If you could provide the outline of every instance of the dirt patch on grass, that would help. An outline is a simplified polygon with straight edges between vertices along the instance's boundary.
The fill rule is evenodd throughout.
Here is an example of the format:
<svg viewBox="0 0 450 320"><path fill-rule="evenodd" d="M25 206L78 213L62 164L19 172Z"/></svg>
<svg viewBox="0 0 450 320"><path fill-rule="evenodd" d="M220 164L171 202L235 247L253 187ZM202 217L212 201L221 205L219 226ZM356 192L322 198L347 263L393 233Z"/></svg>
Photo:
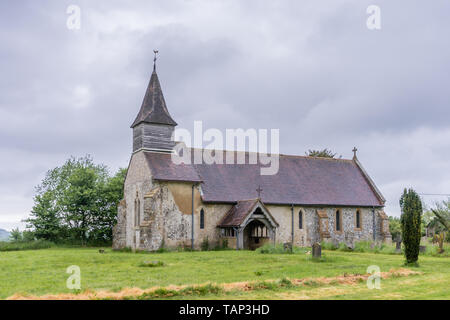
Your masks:
<svg viewBox="0 0 450 320"><path fill-rule="evenodd" d="M212 285L209 283L190 286L186 285L177 286L173 285L162 287L153 287L148 289L132 288L125 288L117 292L106 291L94 291L88 290L75 294L71 293L55 294L51 294L39 296L15 294L7 298L9 300L81 300L104 299L110 299L117 300L138 298L144 295L148 295L156 297L168 297L178 295L189 295L189 288L196 288L203 289ZM317 286L342 284L345 285L353 285L361 282L365 282L370 275L368 274L363 275L355 274L345 274L335 277L327 277L277 280L251 281L228 283L221 284L220 287L224 292L237 291L248 291L266 289L282 288L289 285L294 286L308 286L313 287ZM422 274L423 273L403 268L400 269L393 269L387 272L381 272L380 276L384 279L395 277L406 277L412 275ZM340 291L336 288L327 288L330 289ZM162 291L167 294L157 294Z"/></svg>

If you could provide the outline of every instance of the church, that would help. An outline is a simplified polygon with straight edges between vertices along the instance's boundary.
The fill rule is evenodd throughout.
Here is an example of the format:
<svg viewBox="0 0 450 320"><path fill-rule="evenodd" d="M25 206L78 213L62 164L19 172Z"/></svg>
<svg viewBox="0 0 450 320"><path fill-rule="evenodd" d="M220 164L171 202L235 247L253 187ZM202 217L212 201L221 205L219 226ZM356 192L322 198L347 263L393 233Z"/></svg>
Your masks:
<svg viewBox="0 0 450 320"><path fill-rule="evenodd" d="M224 247L253 250L267 243L279 243L297 246L310 246L316 242L327 241L352 247L355 242L365 240L380 242L391 241L388 218L384 211L385 199L358 159L355 148L353 159L342 159L289 155L279 155L279 169L275 175L260 175L261 163L230 164L206 163L194 164L186 163L176 164L172 161L175 145L173 134L177 124L168 111L158 76L154 67L140 110L131 126L133 133L133 150L124 184L124 196L118 207L117 223L113 230L113 248L118 249L127 247L136 250L154 251L163 248L200 248L206 243L211 247ZM250 153L244 152L247 159Z"/></svg>

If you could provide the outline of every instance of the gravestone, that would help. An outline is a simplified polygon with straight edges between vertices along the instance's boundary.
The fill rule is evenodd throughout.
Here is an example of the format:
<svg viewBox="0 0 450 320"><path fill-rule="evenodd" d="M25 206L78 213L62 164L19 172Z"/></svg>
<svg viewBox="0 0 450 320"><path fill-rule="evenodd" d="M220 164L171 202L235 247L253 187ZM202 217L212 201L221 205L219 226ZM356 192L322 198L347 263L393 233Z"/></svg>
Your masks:
<svg viewBox="0 0 450 320"><path fill-rule="evenodd" d="M313 243L312 250L312 258L321 258L321 247L320 243L315 243L314 245Z"/></svg>
<svg viewBox="0 0 450 320"><path fill-rule="evenodd" d="M402 240L400 236L398 237L397 237L395 241L396 243L396 251L397 253L401 253L401 246Z"/></svg>
<svg viewBox="0 0 450 320"><path fill-rule="evenodd" d="M284 250L284 251L288 252L292 252L292 243L288 242L290 243L285 243L283 244Z"/></svg>
<svg viewBox="0 0 450 320"><path fill-rule="evenodd" d="M426 246L424 246L420 245L419 247L419 251L420 253L424 253L426 250Z"/></svg>

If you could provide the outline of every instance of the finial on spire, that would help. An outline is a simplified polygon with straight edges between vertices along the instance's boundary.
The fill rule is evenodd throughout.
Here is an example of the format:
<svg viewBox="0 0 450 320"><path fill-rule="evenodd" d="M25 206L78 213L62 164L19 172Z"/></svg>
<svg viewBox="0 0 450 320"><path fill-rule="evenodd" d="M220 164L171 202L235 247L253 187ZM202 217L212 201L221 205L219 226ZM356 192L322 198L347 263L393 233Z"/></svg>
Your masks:
<svg viewBox="0 0 450 320"><path fill-rule="evenodd" d="M353 158L357 158L357 155L356 154L358 150L355 146L352 151L354 154Z"/></svg>
<svg viewBox="0 0 450 320"><path fill-rule="evenodd" d="M153 67L153 71L156 71L156 65L157 55L159 51L155 49L153 50L154 54L154 60L153 58L154 63Z"/></svg>

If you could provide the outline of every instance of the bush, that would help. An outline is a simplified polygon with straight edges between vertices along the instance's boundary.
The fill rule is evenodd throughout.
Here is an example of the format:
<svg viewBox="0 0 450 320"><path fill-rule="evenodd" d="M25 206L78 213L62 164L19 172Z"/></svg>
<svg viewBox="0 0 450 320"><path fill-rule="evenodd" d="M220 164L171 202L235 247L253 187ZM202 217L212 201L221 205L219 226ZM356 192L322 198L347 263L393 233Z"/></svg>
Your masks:
<svg viewBox="0 0 450 320"><path fill-rule="evenodd" d="M341 242L339 245L338 250L341 251L348 252L353 251L351 247L350 249L344 242Z"/></svg>
<svg viewBox="0 0 450 320"><path fill-rule="evenodd" d="M209 241L207 236L206 238L204 238L201 244L201 250L204 251L208 251L209 249Z"/></svg>
<svg viewBox="0 0 450 320"><path fill-rule="evenodd" d="M322 240L321 245L322 250L336 250L339 248L332 243L332 242L323 241Z"/></svg>
<svg viewBox="0 0 450 320"><path fill-rule="evenodd" d="M54 246L54 243L44 240L33 240L35 241L23 242L0 242L0 251L12 251L29 250L33 250L44 249L49 248Z"/></svg>
<svg viewBox="0 0 450 320"><path fill-rule="evenodd" d="M260 247L255 250L257 253L266 254L290 254L295 253L293 254L300 253L304 253L310 249L306 248L293 246L292 251L288 248L285 248L283 244L278 244L274 245L268 243Z"/></svg>
<svg viewBox="0 0 450 320"><path fill-rule="evenodd" d="M144 261L139 264L140 267L149 267L151 268L164 266L164 263L161 261Z"/></svg>

